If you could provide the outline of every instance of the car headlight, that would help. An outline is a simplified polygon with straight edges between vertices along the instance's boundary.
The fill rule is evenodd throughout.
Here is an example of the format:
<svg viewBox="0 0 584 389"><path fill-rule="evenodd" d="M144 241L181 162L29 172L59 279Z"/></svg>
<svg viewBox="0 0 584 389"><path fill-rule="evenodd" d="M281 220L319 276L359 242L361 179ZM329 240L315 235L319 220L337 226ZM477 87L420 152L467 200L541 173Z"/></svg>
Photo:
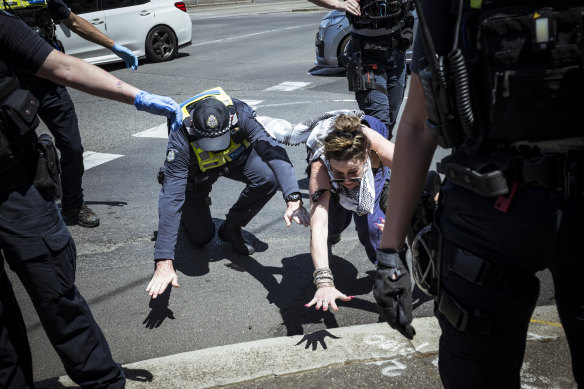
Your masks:
<svg viewBox="0 0 584 389"><path fill-rule="evenodd" d="M324 29L332 25L340 23L345 17L344 15L340 15L342 16L337 16L321 20L320 27L320 29Z"/></svg>

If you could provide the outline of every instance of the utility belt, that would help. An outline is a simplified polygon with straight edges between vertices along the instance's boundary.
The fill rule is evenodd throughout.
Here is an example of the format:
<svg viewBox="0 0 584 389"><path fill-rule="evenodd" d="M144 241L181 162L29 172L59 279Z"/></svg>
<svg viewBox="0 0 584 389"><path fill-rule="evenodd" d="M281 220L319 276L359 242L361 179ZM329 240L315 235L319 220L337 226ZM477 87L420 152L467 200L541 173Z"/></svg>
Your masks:
<svg viewBox="0 0 584 389"><path fill-rule="evenodd" d="M584 196L584 150L574 150L561 153L547 153L530 157L497 152L486 155L476 154L472 155L458 151L439 162L437 168L439 172L443 174L453 183L486 197L505 196L512 196L518 186L536 186L551 190L563 191L566 198L574 198ZM506 212L505 208L499 210Z"/></svg>
<svg viewBox="0 0 584 389"><path fill-rule="evenodd" d="M380 75L387 81L387 75L384 69L375 64L364 64L362 58L361 43L358 38L352 37L352 40L355 40L354 47L359 48L349 56L347 63L347 71L348 87L349 91L354 91L358 92L371 90L374 89L388 95L387 89L383 86L375 82L374 75Z"/></svg>
<svg viewBox="0 0 584 389"><path fill-rule="evenodd" d="M381 53L386 53L395 49L400 48L400 43L401 37L399 34L396 38L393 34L391 38L385 37L382 39L378 39L370 37L357 37L353 33L351 39L356 39L359 44L360 51L365 55L378 55Z"/></svg>
<svg viewBox="0 0 584 389"><path fill-rule="evenodd" d="M57 198L61 198L60 165L57 151L50 136L43 134L37 139L35 130L39 123L37 113L38 101L30 92L19 88L17 82L11 78L5 78L0 80L0 173L3 191L8 191L32 182L36 188L53 188Z"/></svg>
<svg viewBox="0 0 584 389"><path fill-rule="evenodd" d="M488 261L462 249L443 239L440 230L437 225L433 223L423 230L417 238L412 248L413 255L412 266L414 279L422 291L434 298L437 310L446 318L453 327L462 332L480 334L502 333L522 329L529 317L520 317L513 320L481 312L475 309L467 309L458 302L440 283L452 273L477 286L488 287L507 288L523 278L525 273L511 265L495 261ZM447 265L443 266L443 261L447 261Z"/></svg>

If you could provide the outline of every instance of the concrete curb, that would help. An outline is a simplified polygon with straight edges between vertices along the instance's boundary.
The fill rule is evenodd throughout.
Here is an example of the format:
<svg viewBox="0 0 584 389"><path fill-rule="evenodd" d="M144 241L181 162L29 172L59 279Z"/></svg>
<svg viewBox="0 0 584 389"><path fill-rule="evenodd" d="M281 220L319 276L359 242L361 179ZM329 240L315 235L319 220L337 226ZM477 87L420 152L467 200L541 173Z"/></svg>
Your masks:
<svg viewBox="0 0 584 389"><path fill-rule="evenodd" d="M126 388L163 388L174 387L207 388L244 382L272 376L282 376L311 371L327 367L380 361L402 356L426 357L437 353L440 330L437 320L433 317L414 319L413 325L416 329L417 334L411 342L384 323L379 323L323 330L307 335L266 339L257 341L216 347L147 360L123 365L127 369L147 372L153 379L141 382L128 380ZM564 337L555 306L536 307L530 326L528 341L547 341ZM59 377L59 382L66 387L75 387L74 383L67 376Z"/></svg>

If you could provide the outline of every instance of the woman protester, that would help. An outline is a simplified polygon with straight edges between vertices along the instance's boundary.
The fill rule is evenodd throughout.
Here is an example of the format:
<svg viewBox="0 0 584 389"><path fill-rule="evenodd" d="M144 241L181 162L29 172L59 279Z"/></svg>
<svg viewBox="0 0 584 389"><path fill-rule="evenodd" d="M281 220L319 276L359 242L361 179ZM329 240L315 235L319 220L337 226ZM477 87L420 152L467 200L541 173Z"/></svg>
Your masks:
<svg viewBox="0 0 584 389"><path fill-rule="evenodd" d="M344 230L354 220L359 240L363 245L370 261L376 264L376 253L382 233L376 225L385 215L385 201L380 201L385 183L389 179L391 163L393 156L394 144L387 140L387 127L379 120L360 111L332 111L313 119L294 126L282 119L258 118L268 133L282 142L288 144L306 143L308 154L309 190L311 198L311 242L310 247L315 269L313 276L317 290L314 297L306 306L311 307L338 310L336 299L347 301L352 299L335 288L333 274L329 267L328 246L338 243Z"/></svg>

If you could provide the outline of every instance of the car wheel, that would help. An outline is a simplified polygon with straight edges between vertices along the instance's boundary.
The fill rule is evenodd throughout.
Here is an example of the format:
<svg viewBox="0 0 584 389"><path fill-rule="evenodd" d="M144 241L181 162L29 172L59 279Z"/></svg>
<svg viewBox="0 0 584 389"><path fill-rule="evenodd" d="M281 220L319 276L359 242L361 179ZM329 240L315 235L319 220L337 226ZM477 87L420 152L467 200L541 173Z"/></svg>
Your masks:
<svg viewBox="0 0 584 389"><path fill-rule="evenodd" d="M147 58L152 61L157 62L166 61L172 59L176 54L178 49L177 46L177 41L173 32L169 27L160 25L153 28L150 31L147 36L145 45Z"/></svg>
<svg viewBox="0 0 584 389"><path fill-rule="evenodd" d="M337 56L338 66L341 67L345 67L348 59L348 54L349 44L351 40L351 36L347 35L341 42L339 46Z"/></svg>

